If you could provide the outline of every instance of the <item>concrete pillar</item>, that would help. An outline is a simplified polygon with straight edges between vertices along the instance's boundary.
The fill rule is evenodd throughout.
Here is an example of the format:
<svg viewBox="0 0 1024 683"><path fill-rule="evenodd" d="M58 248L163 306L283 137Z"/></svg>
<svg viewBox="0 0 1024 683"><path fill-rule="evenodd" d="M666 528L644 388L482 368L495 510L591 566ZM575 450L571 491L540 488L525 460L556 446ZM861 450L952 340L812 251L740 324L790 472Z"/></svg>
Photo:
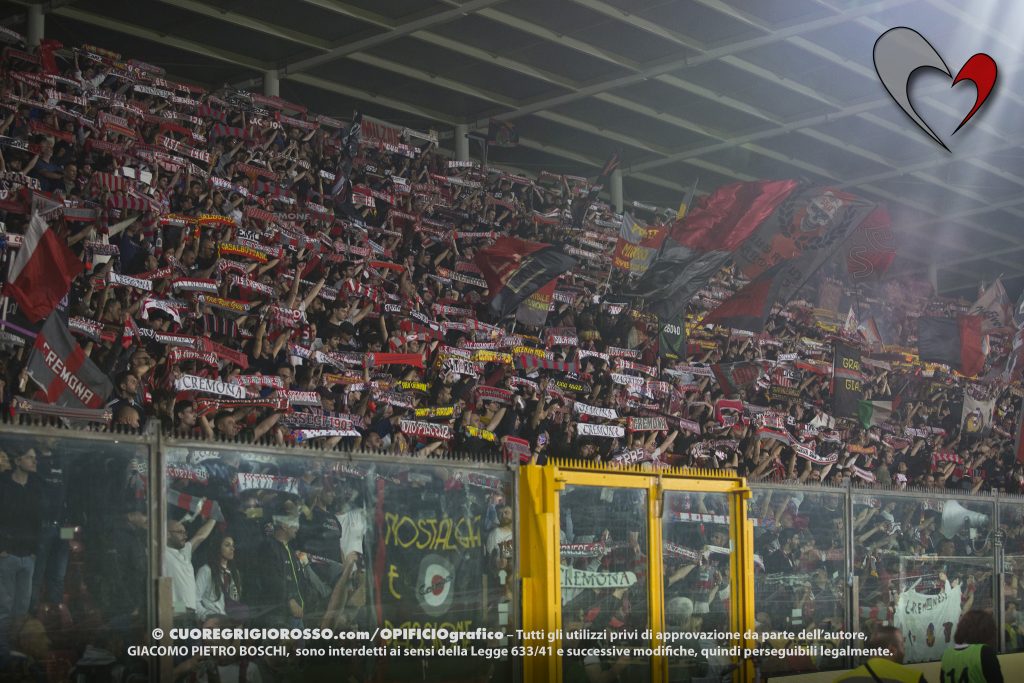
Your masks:
<svg viewBox="0 0 1024 683"><path fill-rule="evenodd" d="M612 203L616 212L621 213L623 210L623 193L622 174L621 169L617 168L612 172L610 180L610 186L609 190L611 195Z"/></svg>
<svg viewBox="0 0 1024 683"><path fill-rule="evenodd" d="M27 44L29 48L34 48L39 46L41 40L44 36L44 28L45 22L43 8L41 4L32 4L27 6Z"/></svg>
<svg viewBox="0 0 1024 683"><path fill-rule="evenodd" d="M467 136L469 132L469 128L468 124L456 124L454 134L454 148L456 161L470 161L470 141Z"/></svg>
<svg viewBox="0 0 1024 683"><path fill-rule="evenodd" d="M280 95L280 83L278 70L274 69L264 71L263 82L264 95L268 96L277 97Z"/></svg>
<svg viewBox="0 0 1024 683"><path fill-rule="evenodd" d="M933 288L934 292L937 294L939 290L938 283L938 266L936 262L931 262L928 266L928 279Z"/></svg>

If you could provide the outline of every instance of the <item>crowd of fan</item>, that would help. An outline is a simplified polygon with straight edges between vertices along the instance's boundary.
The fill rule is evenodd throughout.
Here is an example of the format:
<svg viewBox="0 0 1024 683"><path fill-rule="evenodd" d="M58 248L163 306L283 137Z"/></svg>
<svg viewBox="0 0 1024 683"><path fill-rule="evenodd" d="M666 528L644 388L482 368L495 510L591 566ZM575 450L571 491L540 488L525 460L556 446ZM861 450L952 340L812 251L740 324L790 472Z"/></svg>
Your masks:
<svg viewBox="0 0 1024 683"><path fill-rule="evenodd" d="M11 49L5 53L0 143L7 254L35 211L44 213L88 267L66 297L67 323L92 361L112 378L111 423L134 428L155 417L170 434L193 439L264 440L278 444L317 440L327 449L357 448L419 455L461 452L539 462L555 457L734 469L754 480L865 484L1021 492L1024 475L1012 448L1020 390L1001 381L998 338L978 391L995 401L993 424L978 432L961 428L965 378L911 359L915 316L961 309L962 303L916 295L901 282L855 287L853 317L887 316L891 346L878 354L856 331L801 300L776 310L762 335L694 324L741 282L728 268L690 303L687 357L668 360L660 347L657 321L627 296L632 276L610 262L622 218L598 202L574 226L573 211L591 190L585 179L546 173L532 178L447 159L428 135L409 130L402 141L392 136L393 128L356 115L343 123L281 100L228 90L206 92L165 79L156 68L87 46L46 60ZM778 600L802 604L814 592L813 623L834 623L842 609L828 588L842 568L841 510L826 493L766 502L756 516L774 523L759 548L769 574L785 574L805 561L814 585L781 588ZM473 256L500 235L563 246L579 263L561 278L543 327L494 318ZM855 507L858 540L883 549L937 553L944 540L930 531L929 514L888 503ZM895 409L885 425L831 417L831 365L836 338L863 347L864 400L894 400ZM667 579L688 587L685 620L721 610L721 576L714 561L683 562ZM0 361L0 398L5 409L29 410L38 392L24 372L32 344L17 344L8 328ZM710 365L756 361L763 371L735 391L721 386ZM246 399L182 390L181 379L196 376L248 388ZM863 583L884 596L892 568L866 552L859 558ZM312 487L302 501L311 518L349 497L344 489ZM220 596L216 611L244 620L228 571L220 592L206 575L196 581ZM664 430L598 435L580 425L635 426L630 418L664 417ZM564 542L590 543L603 531L581 514ZM359 565L345 553L328 585L344 587ZM220 537L211 550L211 574L240 539ZM273 534L295 534L294 511L280 509ZM168 547L180 551L188 532L174 522ZM125 512L125 540L140 524L141 509ZM279 605L283 621L303 616L287 599ZM685 544L721 546L710 531ZM662 225L674 215L651 210L648 221ZM27 325L12 306L7 320ZM792 446L811 444L812 458ZM637 501L612 499L625 510Z"/></svg>
<svg viewBox="0 0 1024 683"><path fill-rule="evenodd" d="M796 301L771 317L764 335L690 326L687 359L661 358L655 320L626 304L630 274L612 267L607 254L618 233L618 219L602 204L591 206L581 229L572 229L569 209L588 189L583 179L545 174L536 180L464 164L450 164L433 144L388 143L363 133L375 124L343 125L273 98L194 92L93 48L56 62L61 73L47 77L8 54L2 157L8 185L7 233L21 233L28 219L23 183L35 183L63 208L66 240L91 268L75 281L66 306L70 324L91 359L113 379L112 421L132 428L155 416L179 436L269 439L279 443L318 439L328 448L386 449L401 453L504 451L537 462L552 456L733 468L754 479L842 482L853 475L885 485L1019 490L1024 473L1010 455L1017 396L995 382L983 390L999 396L994 427L984 435L965 435L959 428L963 381L947 372L897 362L899 353L863 364L865 400L896 398L899 406L884 430L830 417L832 340L853 331L821 322L806 302ZM500 233L560 245L584 258L561 279L543 329L493 319L472 256ZM898 344L912 348L912 317L951 303L908 296L898 285L878 288L859 302L862 316L884 300ZM762 362L763 376L739 389L741 416L708 368L709 363ZM7 347L2 374L4 403L37 393L23 371L31 345ZM245 384L250 399L225 399L174 387L184 374ZM629 417L666 416L664 431L629 431L617 438L580 434L579 423L625 425ZM815 441L819 459L801 459L786 440L761 438L765 414L782 420L792 436ZM688 307L693 321L735 288L732 273L724 270ZM523 354L577 373L521 368Z"/></svg>

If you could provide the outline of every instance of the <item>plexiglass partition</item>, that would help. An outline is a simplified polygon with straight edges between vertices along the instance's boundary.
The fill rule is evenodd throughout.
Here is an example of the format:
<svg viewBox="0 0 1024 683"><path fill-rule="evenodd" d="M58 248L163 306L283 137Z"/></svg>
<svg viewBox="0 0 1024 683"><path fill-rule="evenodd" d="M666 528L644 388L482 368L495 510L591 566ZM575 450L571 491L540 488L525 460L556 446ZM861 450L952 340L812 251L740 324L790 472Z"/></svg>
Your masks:
<svg viewBox="0 0 1024 683"><path fill-rule="evenodd" d="M662 544L665 632L678 640L671 641L695 643L694 656L674 656L668 658L669 681L720 681L732 664L729 657L712 654L718 646L728 647L728 640L712 641L705 634L730 632L730 570L735 547L730 538L731 515L728 494L684 491L669 491L665 494L662 516Z"/></svg>
<svg viewBox="0 0 1024 683"><path fill-rule="evenodd" d="M749 511L754 527L755 571L755 609L756 629L763 633L789 632L798 636L792 640L769 641L776 645L790 649L797 644L837 646L841 644L818 634L852 630L849 608L847 550L846 489L835 489L779 486L754 488ZM762 661L761 670L768 675L844 668L848 662L841 658L819 658L796 656L784 660L773 659Z"/></svg>
<svg viewBox="0 0 1024 683"><path fill-rule="evenodd" d="M0 517L6 553L0 560L11 598L0 607L1 647L9 648L41 628L47 635L46 677L63 680L86 647L121 654L126 644L146 644L155 625L198 623L219 616L235 624L325 626L350 631L429 626L510 633L520 626L517 476L502 464L423 459L172 440L155 434L118 434L7 424L0 434L0 466L5 486ZM1003 652L1024 651L1024 498L1014 496L757 484L748 507L754 530L755 627L762 631L814 631L845 630L869 632L878 624L895 624L904 631L909 661L937 660L966 608L992 609L998 614ZM650 566L641 551L650 541L643 512L653 505L646 491L577 486L560 493L561 572L572 574L560 598L564 623L639 625L656 611L668 628L711 630L728 615L731 597L725 575L734 541L724 494L668 490L659 504L663 567L657 568L665 604L648 606ZM481 664L498 680L517 680L517 659L321 657L258 660L268 676L352 674L384 681L453 680L478 674ZM768 675L839 668L853 663L839 659L790 659L760 664ZM667 662L666 667L700 677L716 671L716 661ZM597 575L622 577L622 587L589 586ZM144 675L149 660L121 658ZM164 604L153 580L168 577ZM29 474L32 490L12 488ZM648 664L633 660L628 668L638 671Z"/></svg>
<svg viewBox="0 0 1024 683"><path fill-rule="evenodd" d="M387 645L422 651L473 645L479 649L505 641L502 637L474 641L426 639L406 635L372 638L386 629L438 629L466 633L483 628L493 635L514 630L517 617L515 495L513 473L500 464L402 458L380 454L360 456L301 449L267 449L169 442L164 446L168 527L165 572L173 577L179 554L192 562L198 595L195 621L272 628L328 628L350 632L356 645ZM465 681L486 669L498 680L512 679L513 658L487 660L468 656L289 656L301 648L327 648L328 643L292 640L288 657L253 660L272 679L282 676L389 681ZM174 593L175 620L189 617L184 598ZM201 543L190 548L173 548L198 537Z"/></svg>
<svg viewBox="0 0 1024 683"><path fill-rule="evenodd" d="M100 434L6 424L0 426L0 582L0 659L13 650L35 652L46 680L65 680L84 650L119 654L128 643L145 643L155 622L150 576L155 523L150 514L153 440L126 434ZM126 674L146 675L149 663L143 659L130 662Z"/></svg>
<svg viewBox="0 0 1024 683"><path fill-rule="evenodd" d="M852 528L859 623L861 630L870 631L875 624L886 622L899 627L904 633L907 662L935 661L949 647L961 613L973 608L992 609L995 605L996 574L994 537L995 509L993 500L918 493L866 492L854 494Z"/></svg>

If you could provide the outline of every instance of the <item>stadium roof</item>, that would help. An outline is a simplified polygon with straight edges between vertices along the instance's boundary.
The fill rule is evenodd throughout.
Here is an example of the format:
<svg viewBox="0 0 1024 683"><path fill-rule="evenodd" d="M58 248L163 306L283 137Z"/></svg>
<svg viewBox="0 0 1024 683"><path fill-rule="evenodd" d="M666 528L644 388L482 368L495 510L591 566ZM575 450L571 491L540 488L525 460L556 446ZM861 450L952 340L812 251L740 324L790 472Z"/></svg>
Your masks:
<svg viewBox="0 0 1024 683"><path fill-rule="evenodd" d="M308 105L313 111L347 119L354 109L412 128L437 130L449 148L457 123L485 131L490 117L514 122L521 138L518 149L491 149L490 160L530 171L547 170L593 176L612 150L622 152L625 198L673 206L695 179L704 191L735 180L798 177L839 185L890 205L904 264L920 271L937 262L942 291L969 295L980 280L1024 278L1024 162L1020 150L1024 99L1014 87L1021 40L1013 32L1024 7L1010 0L970 3L969 11L951 0L329 0L84 0L65 2L45 2L46 35L70 45L92 43L166 68L172 76L215 88L230 84L258 91L265 71L278 71L281 97ZM913 125L883 90L872 63L873 41L888 28L904 25L917 29L934 44L954 73L974 52L989 52L1001 67L996 93L977 117L954 137L948 135L974 103L975 91L969 83L951 89L949 79L935 71L916 76L911 92L916 108L953 150L947 153ZM24 32L27 1L0 2L4 25Z"/></svg>

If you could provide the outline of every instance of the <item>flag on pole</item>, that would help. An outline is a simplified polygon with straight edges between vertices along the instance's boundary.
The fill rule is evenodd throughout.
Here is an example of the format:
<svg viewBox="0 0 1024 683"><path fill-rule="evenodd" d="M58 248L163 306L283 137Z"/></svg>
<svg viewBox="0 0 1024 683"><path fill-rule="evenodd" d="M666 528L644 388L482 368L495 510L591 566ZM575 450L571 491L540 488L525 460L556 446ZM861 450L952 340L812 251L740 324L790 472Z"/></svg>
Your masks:
<svg viewBox="0 0 1024 683"><path fill-rule="evenodd" d="M986 333L1004 329L1008 326L1012 316L1013 308L1005 289L1001 282L1001 278L997 278L993 285L984 290L970 310L968 314L982 317L982 332Z"/></svg>
<svg viewBox="0 0 1024 683"><path fill-rule="evenodd" d="M68 292L72 282L84 269L83 263L68 247L64 239L58 235L38 213L34 212L20 248L11 261L5 291L17 302L20 309L29 320L36 322L47 317Z"/></svg>
<svg viewBox="0 0 1024 683"><path fill-rule="evenodd" d="M865 401L861 400L859 404L858 412L860 421L864 428L880 425L890 421L893 408L893 401Z"/></svg>
<svg viewBox="0 0 1024 683"><path fill-rule="evenodd" d="M695 179L693 184L684 196L677 211L676 218L677 221L685 217L689 207L691 206L695 195L699 179Z"/></svg>
<svg viewBox="0 0 1024 683"><path fill-rule="evenodd" d="M76 343L67 327L61 322L57 314L51 314L37 336L27 366L27 374L45 393L47 403L65 407L98 409L102 407L113 387L109 379L85 354L81 347Z"/></svg>
<svg viewBox="0 0 1024 683"><path fill-rule="evenodd" d="M619 155L615 151L604 164L597 180L586 195L573 201L571 206L572 226L575 230L581 228L589 208L596 200L602 188L607 185L612 174L619 166L620 162Z"/></svg>
<svg viewBox="0 0 1024 683"><path fill-rule="evenodd" d="M502 236L492 245L478 251L473 261L481 271L487 284L490 307L500 318L513 311L528 297L576 264L576 259L567 255L558 247L548 244L532 242Z"/></svg>
<svg viewBox="0 0 1024 683"><path fill-rule="evenodd" d="M976 376L981 370L986 359L983 350L982 317L966 315L956 319L948 318L924 317L918 319L918 344L919 356L922 361L941 363L957 370L966 376Z"/></svg>

